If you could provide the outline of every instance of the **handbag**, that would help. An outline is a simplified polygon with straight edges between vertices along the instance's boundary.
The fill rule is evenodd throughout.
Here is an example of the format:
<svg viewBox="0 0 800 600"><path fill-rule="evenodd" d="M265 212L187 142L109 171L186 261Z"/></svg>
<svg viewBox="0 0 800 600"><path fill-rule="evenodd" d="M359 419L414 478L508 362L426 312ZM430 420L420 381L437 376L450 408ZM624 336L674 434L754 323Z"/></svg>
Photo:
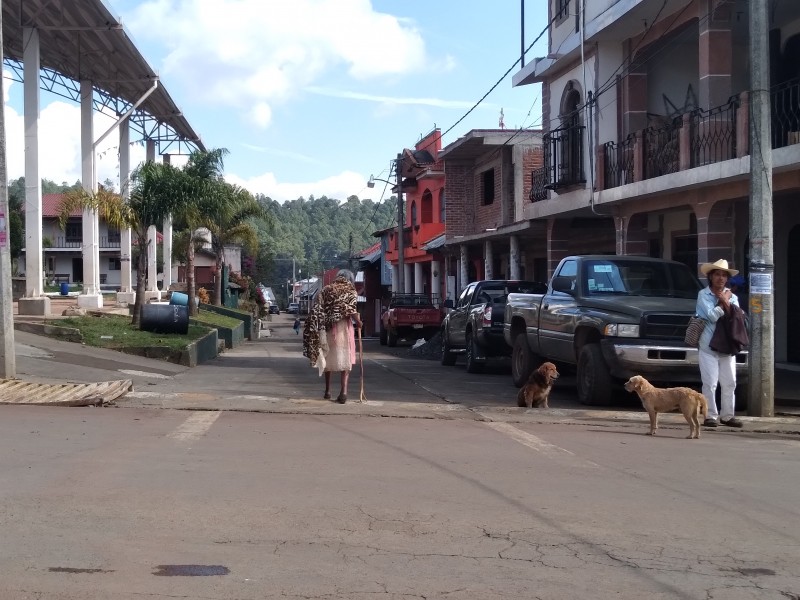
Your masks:
<svg viewBox="0 0 800 600"><path fill-rule="evenodd" d="M687 327L684 340L687 345L693 347L698 347L700 338L706 326L706 321L698 316L693 316L689 319L689 323Z"/></svg>
<svg viewBox="0 0 800 600"><path fill-rule="evenodd" d="M709 348L722 354L731 355L736 355L749 345L749 337L747 332L746 315L738 306L732 305L729 313L718 320L714 333L709 343Z"/></svg>

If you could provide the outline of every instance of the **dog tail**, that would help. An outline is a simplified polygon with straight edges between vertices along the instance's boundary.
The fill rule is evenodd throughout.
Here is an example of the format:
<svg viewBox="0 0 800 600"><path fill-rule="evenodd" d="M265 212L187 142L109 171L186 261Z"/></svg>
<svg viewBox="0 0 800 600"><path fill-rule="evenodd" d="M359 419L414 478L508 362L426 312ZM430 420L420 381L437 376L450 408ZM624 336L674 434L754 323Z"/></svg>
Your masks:
<svg viewBox="0 0 800 600"><path fill-rule="evenodd" d="M708 407L706 398L703 394L699 394L698 410L699 414L701 414L704 419L707 417L708 411Z"/></svg>

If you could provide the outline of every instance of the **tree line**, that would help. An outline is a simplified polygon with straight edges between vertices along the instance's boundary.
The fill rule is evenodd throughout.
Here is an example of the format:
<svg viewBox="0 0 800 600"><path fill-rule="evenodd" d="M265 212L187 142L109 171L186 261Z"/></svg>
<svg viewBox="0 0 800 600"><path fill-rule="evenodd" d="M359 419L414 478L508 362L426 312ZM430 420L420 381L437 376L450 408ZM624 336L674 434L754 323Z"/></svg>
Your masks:
<svg viewBox="0 0 800 600"><path fill-rule="evenodd" d="M301 198L281 203L261 194L252 195L242 188L226 183L223 176L225 148L192 154L184 168L145 162L133 172L127 183L129 199L124 200L109 181L92 193L84 191L79 181L71 185L42 179L42 193L64 193L60 219L62 228L74 208L94 208L110 226L119 229L131 228L134 240L133 259L137 267L137 303L145 295L146 255L137 249L146 247L148 226L154 225L161 231L164 217L171 213L174 220L173 260L186 265L190 310L194 310L193 254L210 239L218 273L222 266L224 246L235 243L242 246L242 274L251 286L261 283L271 287L279 297L286 297L288 280L317 276L327 269L348 267L356 270L358 262L351 258L379 241L373 234L396 224L396 200L394 196L381 202L351 196L341 202L328 196ZM24 245L25 180L22 176L9 185L11 257L17 260ZM218 304L223 296L218 276L212 300ZM134 322L138 323L141 308L134 308Z"/></svg>

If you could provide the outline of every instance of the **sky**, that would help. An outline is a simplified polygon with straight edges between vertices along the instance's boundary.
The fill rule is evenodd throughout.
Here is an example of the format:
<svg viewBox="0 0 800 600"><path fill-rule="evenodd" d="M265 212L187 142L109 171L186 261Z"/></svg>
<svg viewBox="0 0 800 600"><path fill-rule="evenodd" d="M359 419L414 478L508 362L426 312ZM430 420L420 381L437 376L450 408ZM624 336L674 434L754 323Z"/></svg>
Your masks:
<svg viewBox="0 0 800 600"><path fill-rule="evenodd" d="M106 0L106 5L120 18L132 39L207 148L226 148L225 179L278 201L324 196L344 200L352 195L379 201L383 187L366 188L368 177L392 179L391 159L437 127L444 133L443 146L474 129L498 129L501 115L507 129L539 127L541 120L540 86L512 87L511 78L519 69L518 64L500 81L520 56L520 0L237 0ZM42 91L40 176L60 183L80 180L80 128L79 105ZM8 179L24 176L22 86L5 77ZM118 182L117 137L114 133L98 148L97 179ZM546 24L546 3L526 1L525 40L529 45ZM95 114L96 137L113 124L109 117ZM546 53L546 35L526 57L526 63ZM144 159L144 147L136 144L131 151L132 166ZM468 116L460 120L500 80L499 84Z"/></svg>

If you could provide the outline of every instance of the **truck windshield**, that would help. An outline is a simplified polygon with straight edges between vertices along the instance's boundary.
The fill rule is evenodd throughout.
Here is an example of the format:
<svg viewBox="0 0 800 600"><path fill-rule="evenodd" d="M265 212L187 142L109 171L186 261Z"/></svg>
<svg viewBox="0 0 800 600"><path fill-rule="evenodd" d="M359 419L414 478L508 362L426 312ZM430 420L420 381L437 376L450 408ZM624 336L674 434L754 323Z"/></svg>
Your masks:
<svg viewBox="0 0 800 600"><path fill-rule="evenodd" d="M653 262L640 260L627 260L623 258L610 258L608 259L588 260L583 263L584 294L594 296L615 294L616 295L670 297L694 299L702 286L697 278L685 265L678 263Z"/></svg>

